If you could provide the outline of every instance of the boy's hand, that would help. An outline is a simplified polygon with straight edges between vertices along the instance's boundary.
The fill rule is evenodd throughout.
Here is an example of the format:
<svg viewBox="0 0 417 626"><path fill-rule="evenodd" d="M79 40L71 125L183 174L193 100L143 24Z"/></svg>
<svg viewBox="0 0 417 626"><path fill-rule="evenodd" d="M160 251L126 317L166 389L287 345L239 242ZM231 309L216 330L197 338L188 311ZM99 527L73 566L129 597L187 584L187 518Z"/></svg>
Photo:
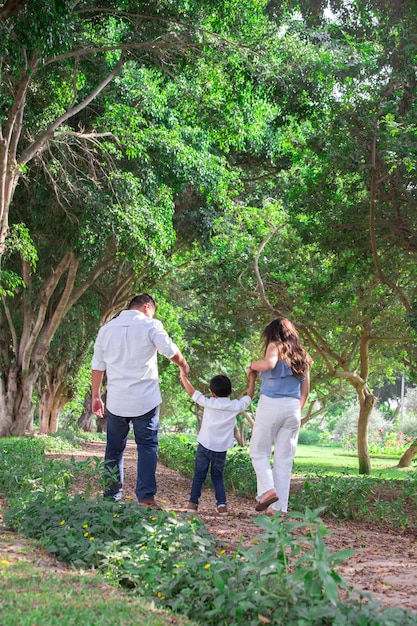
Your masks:
<svg viewBox="0 0 417 626"><path fill-rule="evenodd" d="M181 368L180 373L180 379L182 384L189 395L191 396L194 394L195 390L194 388L189 381L187 376L184 371Z"/></svg>

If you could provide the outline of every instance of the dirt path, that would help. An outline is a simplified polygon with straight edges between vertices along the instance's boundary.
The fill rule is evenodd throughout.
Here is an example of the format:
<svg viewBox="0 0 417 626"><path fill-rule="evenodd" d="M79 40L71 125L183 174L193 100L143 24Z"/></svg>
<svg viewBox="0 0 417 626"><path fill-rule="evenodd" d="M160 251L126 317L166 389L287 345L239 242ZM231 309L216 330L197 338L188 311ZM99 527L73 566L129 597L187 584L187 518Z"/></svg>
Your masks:
<svg viewBox="0 0 417 626"><path fill-rule="evenodd" d="M355 554L339 568L339 573L356 588L372 593L374 600L378 600L385 606L400 606L417 612L417 536L410 533L385 531L376 526L346 521L325 521L326 527L333 532L326 539L326 544L332 552L348 548L355 550ZM228 550L234 549L241 541L246 547L261 530L254 524L253 519L256 515L253 500L228 493L228 507L231 512L227 517L216 515L213 491L205 486L198 514L206 526L224 546ZM159 463L157 471L158 490L157 499L165 507L178 512L184 511L188 500L190 480ZM124 496L136 499L134 491L136 478L136 451L134 441L129 441L125 455L125 473ZM76 460L84 460L91 456L104 457L104 443L91 443L73 455Z"/></svg>

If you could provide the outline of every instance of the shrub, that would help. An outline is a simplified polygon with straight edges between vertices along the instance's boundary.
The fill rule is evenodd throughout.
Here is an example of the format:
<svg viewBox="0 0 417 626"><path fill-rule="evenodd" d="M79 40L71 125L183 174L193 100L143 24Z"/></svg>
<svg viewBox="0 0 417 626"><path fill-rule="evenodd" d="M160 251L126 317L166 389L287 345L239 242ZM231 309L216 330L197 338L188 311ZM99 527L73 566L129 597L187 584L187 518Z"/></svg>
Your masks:
<svg viewBox="0 0 417 626"><path fill-rule="evenodd" d="M181 434L179 435L160 436L159 457L162 462L189 478L193 477L197 444L195 437L188 435ZM256 492L256 477L254 473L252 463L248 453L248 448L236 446L230 450L228 450L224 472L224 479L226 488L231 489L240 495L253 496Z"/></svg>
<svg viewBox="0 0 417 626"><path fill-rule="evenodd" d="M28 444L19 442L0 446L2 458L7 457L7 475L4 486L13 484L10 450L16 445L22 491L19 501L15 501L5 515L5 521L15 529L39 540L47 551L76 567L100 569L111 582L128 587L134 593L142 595L208 626L270 624L274 625L295 624L306 626L410 626L416 624L416 615L396 607L384 610L368 598L351 598L345 582L336 572L336 566L350 555L351 550L331 554L322 539L328 533L319 516L321 509L314 510L305 505L305 512L291 513L286 519L278 513L272 518L260 516L254 521L263 532L253 540L251 549L239 550L231 557L219 550L215 541L196 516L179 516L174 512L157 511L132 502L116 502L88 497L88 492L70 497L68 487L75 474L74 464L48 462L41 466L42 451L33 443L36 459L21 453ZM354 502L358 510L364 509L372 494L374 483L365 480L359 483L351 478L346 481L334 478L330 482L313 477L311 486L305 485L304 494L324 500L327 493L326 506L336 507L335 503ZM188 450L190 459L194 457L191 441L176 439L172 458L180 458L182 449ZM237 449L233 455L237 470L240 461L245 464L244 449ZM81 464L87 483L94 470L92 464ZM403 498L409 498L416 486L411 480L402 493ZM165 454L169 455L169 441L164 441ZM342 603L338 598L341 588L345 599ZM31 489L35 478L37 490Z"/></svg>
<svg viewBox="0 0 417 626"><path fill-rule="evenodd" d="M310 429L301 428L299 432L298 443L304 445L315 445L319 442L320 438L320 434L318 431Z"/></svg>

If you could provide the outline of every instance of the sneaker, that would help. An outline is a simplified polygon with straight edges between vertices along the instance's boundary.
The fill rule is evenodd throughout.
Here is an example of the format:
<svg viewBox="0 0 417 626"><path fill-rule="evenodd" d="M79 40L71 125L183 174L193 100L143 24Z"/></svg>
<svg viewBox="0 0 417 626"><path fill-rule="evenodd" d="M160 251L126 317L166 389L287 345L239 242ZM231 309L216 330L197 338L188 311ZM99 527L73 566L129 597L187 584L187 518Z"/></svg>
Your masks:
<svg viewBox="0 0 417 626"><path fill-rule="evenodd" d="M220 515L226 515L228 514L227 505L220 505L218 506L217 507L217 513Z"/></svg>
<svg viewBox="0 0 417 626"><path fill-rule="evenodd" d="M187 510L190 511L197 511L198 509L198 505L192 502L189 502L187 506Z"/></svg>

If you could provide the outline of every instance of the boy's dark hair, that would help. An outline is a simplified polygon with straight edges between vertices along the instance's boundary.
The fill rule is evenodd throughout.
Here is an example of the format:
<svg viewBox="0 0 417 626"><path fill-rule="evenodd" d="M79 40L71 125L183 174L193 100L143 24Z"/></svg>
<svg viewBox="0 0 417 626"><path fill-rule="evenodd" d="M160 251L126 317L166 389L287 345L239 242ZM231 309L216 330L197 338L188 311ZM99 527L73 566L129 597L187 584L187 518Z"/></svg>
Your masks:
<svg viewBox="0 0 417 626"><path fill-rule="evenodd" d="M136 308L141 307L146 304L152 304L156 312L157 306L155 300L149 294L145 293L141 293L134 297L131 301L128 306L128 309Z"/></svg>
<svg viewBox="0 0 417 626"><path fill-rule="evenodd" d="M211 379L210 384L210 389L216 396L221 397L227 397L231 394L232 388L230 379L224 375L216 375Z"/></svg>

